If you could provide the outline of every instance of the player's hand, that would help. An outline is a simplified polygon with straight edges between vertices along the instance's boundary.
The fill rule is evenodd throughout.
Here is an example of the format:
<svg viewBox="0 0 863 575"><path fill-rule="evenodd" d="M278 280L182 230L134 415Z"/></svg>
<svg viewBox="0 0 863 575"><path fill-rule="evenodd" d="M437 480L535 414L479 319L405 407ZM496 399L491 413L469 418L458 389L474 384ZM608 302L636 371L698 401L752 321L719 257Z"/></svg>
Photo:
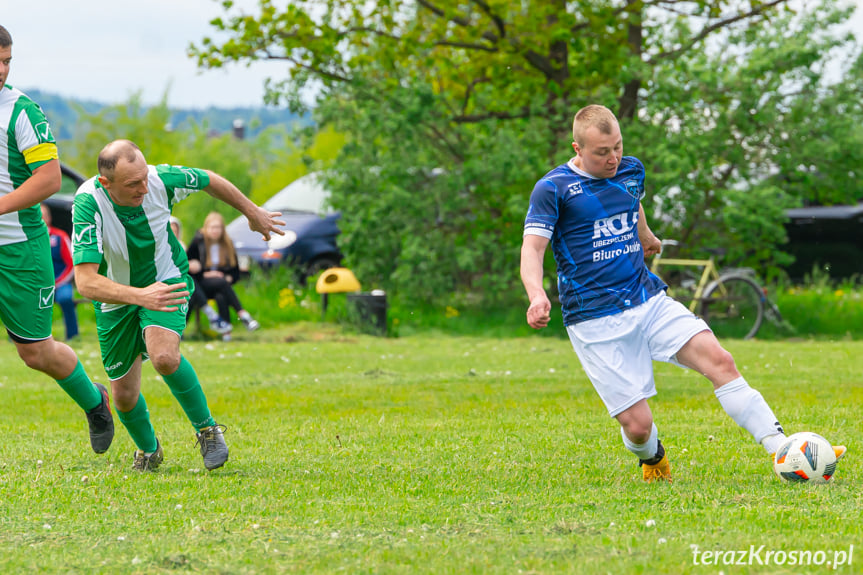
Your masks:
<svg viewBox="0 0 863 575"><path fill-rule="evenodd" d="M159 281L144 288L139 289L136 303L141 306L154 311L170 312L175 311L182 305L187 304L190 293L186 288L186 283L166 284Z"/></svg>
<svg viewBox="0 0 863 575"><path fill-rule="evenodd" d="M545 294L533 298L527 311L527 322L533 329L540 329L546 327L550 320L551 303Z"/></svg>
<svg viewBox="0 0 863 575"><path fill-rule="evenodd" d="M276 219L278 217L282 215L281 212L270 212L260 207L256 207L254 211L250 214L246 214L250 229L263 235L264 240L269 241L271 237L271 232L282 236L286 233L277 226L283 226L286 222Z"/></svg>
<svg viewBox="0 0 863 575"><path fill-rule="evenodd" d="M640 238L642 243L644 257L647 258L660 253L661 251L661 240L655 236L651 231L644 238Z"/></svg>

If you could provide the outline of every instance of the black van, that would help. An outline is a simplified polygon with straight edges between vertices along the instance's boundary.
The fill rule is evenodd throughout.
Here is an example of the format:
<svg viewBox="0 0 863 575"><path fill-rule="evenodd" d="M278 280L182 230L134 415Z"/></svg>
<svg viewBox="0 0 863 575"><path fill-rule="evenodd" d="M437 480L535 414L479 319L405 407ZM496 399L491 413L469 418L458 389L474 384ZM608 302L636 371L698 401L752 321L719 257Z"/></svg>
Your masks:
<svg viewBox="0 0 863 575"><path fill-rule="evenodd" d="M793 280L799 281L816 266L834 278L847 278L856 274L863 274L863 203L854 205L814 206L791 209L786 212L790 220L786 225L789 241L784 250L795 256L796 261L786 269Z"/></svg>

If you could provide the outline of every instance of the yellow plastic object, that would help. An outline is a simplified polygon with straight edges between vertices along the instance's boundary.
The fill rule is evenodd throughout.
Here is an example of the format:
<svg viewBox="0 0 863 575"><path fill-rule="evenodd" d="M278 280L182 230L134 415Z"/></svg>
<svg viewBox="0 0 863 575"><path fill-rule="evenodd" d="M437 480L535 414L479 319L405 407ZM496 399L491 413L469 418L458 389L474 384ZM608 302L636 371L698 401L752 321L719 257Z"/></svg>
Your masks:
<svg viewBox="0 0 863 575"><path fill-rule="evenodd" d="M361 290L361 286L352 271L347 268L330 268L322 272L316 283L316 290L319 294L352 292Z"/></svg>

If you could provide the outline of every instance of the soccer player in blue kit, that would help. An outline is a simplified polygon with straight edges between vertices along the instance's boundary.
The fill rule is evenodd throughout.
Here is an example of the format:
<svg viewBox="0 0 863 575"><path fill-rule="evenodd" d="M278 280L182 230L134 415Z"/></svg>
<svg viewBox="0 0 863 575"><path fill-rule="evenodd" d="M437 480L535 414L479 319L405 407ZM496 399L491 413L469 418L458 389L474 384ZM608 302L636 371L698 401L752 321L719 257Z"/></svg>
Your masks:
<svg viewBox="0 0 863 575"><path fill-rule="evenodd" d="M715 395L728 415L772 455L786 439L782 428L763 396L749 385L737 369L732 355L722 347L706 323L664 292L667 286L645 266L645 257L658 253L662 244L648 227L641 202L644 195L645 168L637 158L623 155L622 135L615 115L605 107L592 104L576 112L573 123L574 158L548 172L535 184L525 222L521 260L521 277L530 302L526 317L529 325L537 330L549 325L551 305L542 283L544 253L550 241L557 266L559 291L564 323L573 347L587 375L611 415L619 422L624 445L639 458L644 481L671 480L671 469L647 400L656 394L652 361L663 361L698 371L713 383ZM834 446L838 458L845 454L845 446Z"/></svg>

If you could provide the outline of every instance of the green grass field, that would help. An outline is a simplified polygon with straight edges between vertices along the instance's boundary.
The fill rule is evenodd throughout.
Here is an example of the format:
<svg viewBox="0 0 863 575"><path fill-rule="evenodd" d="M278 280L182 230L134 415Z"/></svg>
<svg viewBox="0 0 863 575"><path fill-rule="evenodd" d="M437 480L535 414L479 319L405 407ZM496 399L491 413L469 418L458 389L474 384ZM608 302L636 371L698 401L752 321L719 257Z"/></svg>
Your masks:
<svg viewBox="0 0 863 575"><path fill-rule="evenodd" d="M166 463L153 475L131 472L133 444L121 426L110 452L99 457L89 450L84 416L51 380L24 367L7 340L0 345L0 573L585 573L863 573L863 528L861 524L861 405L863 398L863 342L725 342L750 382L764 394L789 431L813 430L850 449L830 486L785 485L773 476L767 453L723 414L706 380L672 366L656 364L659 395L651 404L676 477L673 484L642 484L634 457L623 448L617 426L606 414L566 340L544 337L509 339L421 336L384 339L346 333L316 323L240 335L231 343L186 341L183 350L198 370L217 420L226 425L231 457L224 468L207 474L195 446L193 432L166 386L147 364L143 383L154 424L165 449ZM74 344L93 378L105 381L94 336ZM843 552L852 563L832 569ZM811 565L791 565L791 557L810 560ZM727 565L732 558L754 565Z"/></svg>

